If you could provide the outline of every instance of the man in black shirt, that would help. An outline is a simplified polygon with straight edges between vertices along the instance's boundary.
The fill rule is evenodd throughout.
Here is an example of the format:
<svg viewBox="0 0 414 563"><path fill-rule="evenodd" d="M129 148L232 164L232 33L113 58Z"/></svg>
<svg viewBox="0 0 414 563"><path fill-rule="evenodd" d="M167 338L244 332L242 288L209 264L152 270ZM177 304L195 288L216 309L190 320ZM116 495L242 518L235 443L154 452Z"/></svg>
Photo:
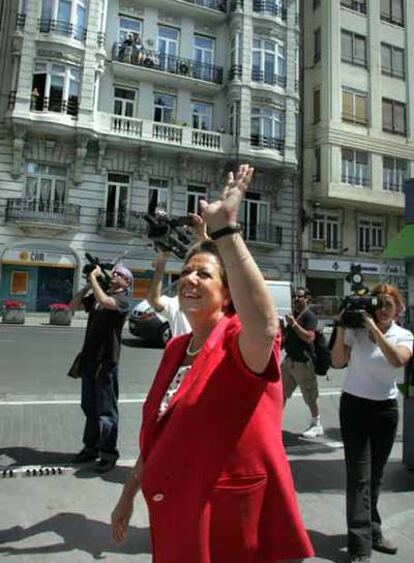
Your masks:
<svg viewBox="0 0 414 563"><path fill-rule="evenodd" d="M292 394L298 385L301 390L303 398L310 410L312 418L309 426L301 435L307 438L314 438L323 435L323 429L320 421L318 384L312 360L313 350L313 343L317 326L317 319L314 313L309 309L310 293L306 288L299 287L294 291L293 300L293 315L286 315L286 325L284 333L284 344L286 355L282 365L282 373L284 396L284 403Z"/></svg>
<svg viewBox="0 0 414 563"><path fill-rule="evenodd" d="M129 288L133 281L133 274L124 266L118 265L112 270L110 288L105 292L98 281L103 272L97 267L88 275L88 284L74 296L70 303L71 310L85 309L89 313L82 355L82 387L81 406L86 418L83 437L84 447L74 458L74 462L79 463L97 460L95 470L101 473L108 471L114 467L119 456L117 448L118 422L118 366L120 353L122 329L129 311Z"/></svg>

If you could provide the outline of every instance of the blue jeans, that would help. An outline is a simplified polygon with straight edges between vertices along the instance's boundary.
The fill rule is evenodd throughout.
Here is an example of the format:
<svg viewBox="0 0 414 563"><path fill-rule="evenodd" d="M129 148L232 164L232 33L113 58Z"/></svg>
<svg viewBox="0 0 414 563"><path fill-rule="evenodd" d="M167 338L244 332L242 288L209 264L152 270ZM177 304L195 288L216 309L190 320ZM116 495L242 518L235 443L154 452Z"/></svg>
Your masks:
<svg viewBox="0 0 414 563"><path fill-rule="evenodd" d="M396 400L388 400L376 401L357 397L344 392L341 397L340 406L340 422L345 454L347 483L346 492L346 504L348 535L348 551L351 555L364 556L371 556L372 542L381 538L381 520L377 506L384 468L392 449L397 428L398 418L398 406Z"/></svg>
<svg viewBox="0 0 414 563"><path fill-rule="evenodd" d="M120 456L117 450L118 422L119 418L118 409L118 367L116 363L107 361L101 362L91 359L85 359L82 371L82 391L81 406L86 418L83 439L85 447L97 449L107 457Z"/></svg>

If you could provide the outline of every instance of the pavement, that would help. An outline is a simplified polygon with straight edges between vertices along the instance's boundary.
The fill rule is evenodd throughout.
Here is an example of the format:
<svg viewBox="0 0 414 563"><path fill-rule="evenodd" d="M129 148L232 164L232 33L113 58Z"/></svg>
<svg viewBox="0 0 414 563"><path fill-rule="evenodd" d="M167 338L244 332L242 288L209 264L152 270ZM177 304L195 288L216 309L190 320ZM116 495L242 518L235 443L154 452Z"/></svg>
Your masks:
<svg viewBox="0 0 414 563"><path fill-rule="evenodd" d="M36 433L36 424L42 424L38 414L28 415L30 405L16 411L15 416L1 416L4 445L17 426L21 436L20 447L3 449L2 454L11 458L0 470L0 561L23 563L41 562L50 563L63 562L80 563L102 560L108 563L132 562L149 563L152 559L147 513L142 495L138 493L127 541L122 547L117 546L110 540L110 513L120 493L134 459L121 458L115 470L98 477L89 465L74 467L70 462L68 451L73 451L73 441L62 431L62 443L51 452L52 437L45 435L44 442L31 448L25 446ZM324 390L321 396L322 420L334 420L325 429L325 436L315 440L304 440L298 435L307 414L300 418L297 413L303 405L301 397L296 394L291 400L298 408L286 407L284 424L284 439L295 483L299 505L317 555L309 561L346 563L345 476L342 445L338 429L339 387ZM376 563L414 563L414 474L402 464L402 429L400 424L398 434L386 471L380 505L384 532L400 547L396 556L374 553L372 561ZM50 426L83 424L77 406L73 410L73 417L51 417ZM131 413L144 398L136 400L134 405L121 400L121 417L135 428L136 420ZM26 317L26 326L49 326L48 314L33 314ZM85 326L86 319L76 315L71 326ZM1 406L2 413L9 413L10 406ZM177 506L177 518L180 510Z"/></svg>
<svg viewBox="0 0 414 563"><path fill-rule="evenodd" d="M51 325L49 319L49 313L45 312L26 312L25 321L24 325L17 325L13 324L13 326L49 326L47 327L56 326L61 326L59 325ZM87 313L82 311L78 311L74 313L70 326L76 328L85 328L87 323ZM2 322L2 326L8 324Z"/></svg>

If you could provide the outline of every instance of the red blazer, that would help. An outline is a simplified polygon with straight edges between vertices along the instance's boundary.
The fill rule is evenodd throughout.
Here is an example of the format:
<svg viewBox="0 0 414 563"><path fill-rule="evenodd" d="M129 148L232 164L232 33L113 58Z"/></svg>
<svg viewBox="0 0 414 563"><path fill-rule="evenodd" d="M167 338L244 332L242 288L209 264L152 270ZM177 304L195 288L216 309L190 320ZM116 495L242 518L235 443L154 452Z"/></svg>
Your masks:
<svg viewBox="0 0 414 563"><path fill-rule="evenodd" d="M142 489L149 511L155 563L273 563L281 559L305 558L313 555L313 550L299 514L294 487L282 440L281 423L283 405L280 375L280 335L276 338L273 352L265 373L259 376L248 370L241 357L238 345L240 323L237 315L221 319L213 330L162 418L158 421L159 406L172 379L184 358L190 335L181 336L172 340L166 349L144 407L140 443L144 464Z"/></svg>

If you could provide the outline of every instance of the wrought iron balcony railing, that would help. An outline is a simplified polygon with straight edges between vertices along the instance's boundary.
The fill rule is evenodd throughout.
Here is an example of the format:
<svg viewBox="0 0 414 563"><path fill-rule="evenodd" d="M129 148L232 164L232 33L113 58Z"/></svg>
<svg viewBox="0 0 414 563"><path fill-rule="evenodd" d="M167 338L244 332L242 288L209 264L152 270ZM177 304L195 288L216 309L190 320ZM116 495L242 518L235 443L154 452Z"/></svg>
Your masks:
<svg viewBox="0 0 414 563"><path fill-rule="evenodd" d="M114 43L112 55L113 60L150 69L168 72L173 74L218 84L222 84L223 80L223 68L218 66L205 63L198 62L194 60L173 56L158 52L146 50L143 52L134 48L133 46L125 46L119 43Z"/></svg>
<svg viewBox="0 0 414 563"><path fill-rule="evenodd" d="M271 85L278 85L285 88L287 83L286 76L283 76L267 72L264 71L256 67L252 67L252 81L258 82Z"/></svg>
<svg viewBox="0 0 414 563"><path fill-rule="evenodd" d="M16 221L20 222L24 221L32 223L40 223L66 225L78 225L80 218L80 206L78 205L61 203L60 201L28 198L13 198L7 200L6 211L6 221Z"/></svg>
<svg viewBox="0 0 414 563"><path fill-rule="evenodd" d="M64 35L75 39L81 41L86 41L87 29L81 26L74 25L74 24L63 21L53 19L49 18L43 18L39 19L39 23L38 28L40 33L55 33L60 35Z"/></svg>
<svg viewBox="0 0 414 563"><path fill-rule="evenodd" d="M341 180L342 182L343 183L355 186L368 186L370 182L369 178L365 177L342 174Z"/></svg>
<svg viewBox="0 0 414 563"><path fill-rule="evenodd" d="M283 241L283 231L282 227L269 224L270 223L265 223L253 224L255 223L244 224L242 223L243 236L246 241L251 242L265 243L269 244L278 245L282 245Z"/></svg>
<svg viewBox="0 0 414 563"><path fill-rule="evenodd" d="M341 0L341 6L345 7L353 11L358 12L362 14L366 14L367 8L366 4L366 0Z"/></svg>
<svg viewBox="0 0 414 563"><path fill-rule="evenodd" d="M140 238L145 237L148 229L148 225L144 218L144 213L124 210L113 211L109 211L106 209L102 208L98 210L98 229L103 230L108 230L126 232Z"/></svg>
<svg viewBox="0 0 414 563"><path fill-rule="evenodd" d="M279 151L282 155L284 153L285 141L281 139L265 136L255 134L251 134L250 141L251 146L256 147L267 148Z"/></svg>
<svg viewBox="0 0 414 563"><path fill-rule="evenodd" d="M183 0L185 1L192 4L216 10L223 12L227 12L227 1L225 0Z"/></svg>
<svg viewBox="0 0 414 563"><path fill-rule="evenodd" d="M30 107L31 111L48 111L60 113L65 113L73 116L77 116L79 107L79 102L76 100L63 100L60 98L50 97L52 98L37 96L32 95Z"/></svg>
<svg viewBox="0 0 414 563"><path fill-rule="evenodd" d="M253 0L253 12L266 14L281 18L283 20L285 20L287 15L286 7L281 6L274 0Z"/></svg>
<svg viewBox="0 0 414 563"><path fill-rule="evenodd" d="M26 19L26 14L22 13L18 13L16 19L16 29L23 31L25 27Z"/></svg>

